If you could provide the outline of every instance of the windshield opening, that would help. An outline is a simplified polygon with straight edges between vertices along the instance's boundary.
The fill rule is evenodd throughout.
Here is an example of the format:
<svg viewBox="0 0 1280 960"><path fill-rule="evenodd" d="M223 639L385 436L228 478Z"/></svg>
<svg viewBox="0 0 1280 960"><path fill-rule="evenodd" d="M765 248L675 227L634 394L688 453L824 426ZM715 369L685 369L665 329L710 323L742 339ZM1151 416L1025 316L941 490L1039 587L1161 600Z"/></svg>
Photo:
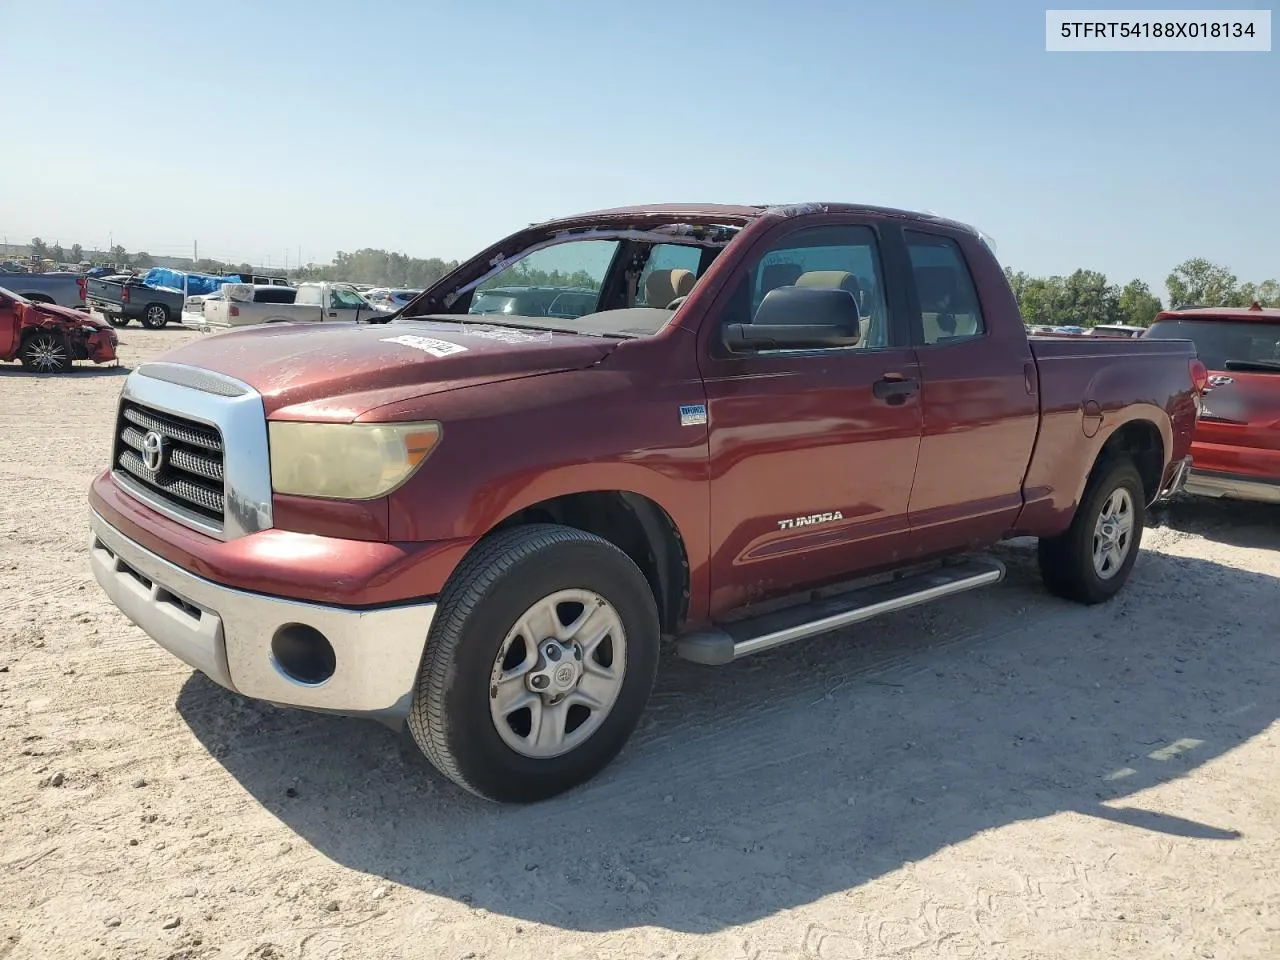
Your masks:
<svg viewBox="0 0 1280 960"><path fill-rule="evenodd" d="M540 240L501 260L495 259L483 275L411 316L446 316L464 322L482 322L599 336L633 337L654 335L663 329L719 253L737 235L737 228L675 224L647 229L595 229L565 233Z"/></svg>
<svg viewBox="0 0 1280 960"><path fill-rule="evenodd" d="M1157 321L1150 329L1146 336L1161 339L1189 339L1195 344L1200 360L1211 370L1223 371L1231 368L1227 364L1256 364L1261 371L1273 368L1280 372L1280 322L1248 321L1168 319Z"/></svg>

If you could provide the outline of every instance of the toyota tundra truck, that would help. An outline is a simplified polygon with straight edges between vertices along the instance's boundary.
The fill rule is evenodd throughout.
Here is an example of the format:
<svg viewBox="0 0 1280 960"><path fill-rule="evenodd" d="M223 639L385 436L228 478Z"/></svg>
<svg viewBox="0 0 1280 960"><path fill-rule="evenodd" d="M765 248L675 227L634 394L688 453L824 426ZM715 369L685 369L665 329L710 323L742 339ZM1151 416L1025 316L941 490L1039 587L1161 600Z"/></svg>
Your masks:
<svg viewBox="0 0 1280 960"><path fill-rule="evenodd" d="M930 215L842 203L782 206L664 205L609 210L530 226L479 252L383 323L269 324L200 341L135 368L122 387L110 465L91 485L91 566L113 603L164 648L232 692L273 703L406 724L431 763L461 786L492 801L533 802L587 781L616 757L636 725L655 681L661 649L712 667L1003 579L1003 564L983 551L1007 537L1034 536L1047 590L1085 605L1109 600L1127 581L1139 552L1146 508L1183 485L1205 371L1187 340L1028 337L1001 267L978 230ZM476 312L486 291L533 287L573 291L577 309Z"/></svg>

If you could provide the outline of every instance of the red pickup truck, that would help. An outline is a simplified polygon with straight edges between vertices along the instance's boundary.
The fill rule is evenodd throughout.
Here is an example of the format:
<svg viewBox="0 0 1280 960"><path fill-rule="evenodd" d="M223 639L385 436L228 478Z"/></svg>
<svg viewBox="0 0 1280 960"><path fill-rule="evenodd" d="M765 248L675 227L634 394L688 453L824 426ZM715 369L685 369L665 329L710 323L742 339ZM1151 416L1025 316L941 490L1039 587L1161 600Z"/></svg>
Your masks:
<svg viewBox="0 0 1280 960"><path fill-rule="evenodd" d="M1184 339L1192 341L1209 372L1191 452L1195 462L1186 482L1187 493L1199 496L1280 504L1280 309L1264 308L1256 302L1247 308L1193 308L1161 312L1145 336L1157 339Z"/></svg>
<svg viewBox="0 0 1280 960"><path fill-rule="evenodd" d="M1184 482L1203 372L1188 341L1028 338L1003 271L977 231L933 216L858 205L812 204L781 207L668 205L610 210L527 227L464 263L385 322L279 326L215 335L136 368L123 386L112 461L90 489L93 571L114 602L161 645L232 691L280 704L405 722L432 763L459 784L486 798L521 802L550 796L591 778L623 748L649 696L664 640L682 657L713 665L1002 579L1003 565L976 552L1010 536L1035 535L1048 589L1084 604L1105 601L1123 586L1138 553L1146 507Z"/></svg>

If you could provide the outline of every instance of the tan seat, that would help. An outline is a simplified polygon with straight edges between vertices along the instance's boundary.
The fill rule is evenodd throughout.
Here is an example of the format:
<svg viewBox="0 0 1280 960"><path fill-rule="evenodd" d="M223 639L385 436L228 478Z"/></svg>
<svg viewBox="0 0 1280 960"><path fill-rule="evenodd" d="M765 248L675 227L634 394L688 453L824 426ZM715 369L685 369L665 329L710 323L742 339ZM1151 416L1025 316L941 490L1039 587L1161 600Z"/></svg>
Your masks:
<svg viewBox="0 0 1280 960"><path fill-rule="evenodd" d="M665 308L676 298L686 296L691 292L696 281L696 277L691 271L684 269L655 270L645 279L645 302L648 307Z"/></svg>
<svg viewBox="0 0 1280 960"><path fill-rule="evenodd" d="M810 271L802 274L795 280L795 286L800 287L835 289L841 289L851 293L859 307L861 314L862 292L856 276L846 271L828 271ZM870 317L861 317L859 325L859 346L866 343L869 331Z"/></svg>

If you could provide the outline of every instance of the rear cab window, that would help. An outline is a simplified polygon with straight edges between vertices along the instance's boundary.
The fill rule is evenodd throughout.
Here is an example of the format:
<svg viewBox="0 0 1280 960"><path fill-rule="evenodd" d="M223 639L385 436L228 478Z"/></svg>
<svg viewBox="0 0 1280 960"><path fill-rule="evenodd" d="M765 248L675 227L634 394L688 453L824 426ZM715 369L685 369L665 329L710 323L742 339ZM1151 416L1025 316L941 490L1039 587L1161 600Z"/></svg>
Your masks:
<svg viewBox="0 0 1280 960"><path fill-rule="evenodd" d="M949 237L907 230L905 237L921 315L922 341L923 345L939 345L981 337L986 330L974 281L958 244Z"/></svg>
<svg viewBox="0 0 1280 960"><path fill-rule="evenodd" d="M1196 317L1177 316L1158 319L1145 335L1152 338L1189 340L1194 343L1199 358L1209 369L1218 371L1241 370L1266 373L1274 371L1280 375L1280 317L1261 319L1236 319L1208 316Z"/></svg>

